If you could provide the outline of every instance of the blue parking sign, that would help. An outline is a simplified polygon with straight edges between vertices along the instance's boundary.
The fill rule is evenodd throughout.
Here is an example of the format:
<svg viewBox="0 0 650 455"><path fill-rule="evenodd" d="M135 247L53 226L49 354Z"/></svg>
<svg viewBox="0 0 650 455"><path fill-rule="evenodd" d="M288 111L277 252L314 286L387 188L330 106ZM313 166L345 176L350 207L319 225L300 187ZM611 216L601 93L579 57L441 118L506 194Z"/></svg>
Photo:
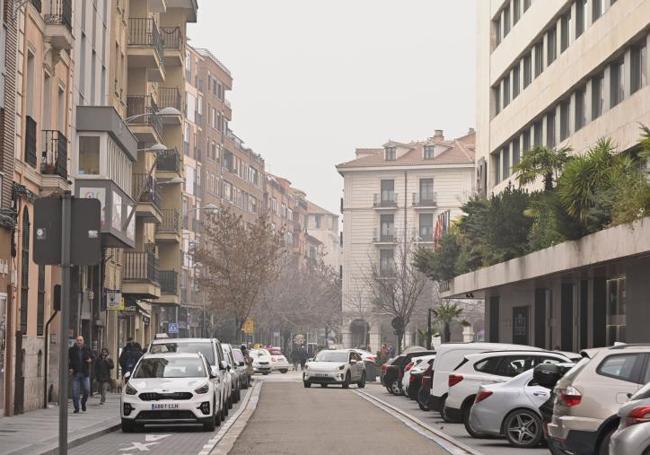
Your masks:
<svg viewBox="0 0 650 455"><path fill-rule="evenodd" d="M168 328L167 332L171 334L179 333L178 332L178 327L177 323L171 322L169 323L168 324Z"/></svg>

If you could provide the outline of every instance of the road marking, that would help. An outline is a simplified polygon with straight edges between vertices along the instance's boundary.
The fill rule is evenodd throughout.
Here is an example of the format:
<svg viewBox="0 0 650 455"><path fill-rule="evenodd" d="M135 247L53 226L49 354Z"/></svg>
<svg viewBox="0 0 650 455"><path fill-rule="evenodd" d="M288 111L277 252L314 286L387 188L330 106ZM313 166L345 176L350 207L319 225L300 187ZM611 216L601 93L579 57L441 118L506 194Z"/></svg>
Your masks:
<svg viewBox="0 0 650 455"><path fill-rule="evenodd" d="M155 442L170 436L170 434L165 434L161 435L155 434L147 434L145 438L145 442Z"/></svg>
<svg viewBox="0 0 650 455"><path fill-rule="evenodd" d="M413 430L430 440L434 442L453 455L483 455L482 453L458 441L454 438L440 431L394 406L366 392L358 390L353 390L357 395L396 418Z"/></svg>
<svg viewBox="0 0 650 455"><path fill-rule="evenodd" d="M130 451L134 450L143 451L150 451L149 446L157 445L159 443L157 442L142 443L136 442L132 442L133 445L131 447L120 449L120 451Z"/></svg>

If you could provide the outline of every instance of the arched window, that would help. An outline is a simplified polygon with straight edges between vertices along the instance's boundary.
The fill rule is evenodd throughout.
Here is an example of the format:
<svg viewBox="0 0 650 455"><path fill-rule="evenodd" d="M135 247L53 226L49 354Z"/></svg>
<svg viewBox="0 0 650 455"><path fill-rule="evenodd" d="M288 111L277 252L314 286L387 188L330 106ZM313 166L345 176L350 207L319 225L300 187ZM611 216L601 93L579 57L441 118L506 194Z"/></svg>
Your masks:
<svg viewBox="0 0 650 455"><path fill-rule="evenodd" d="M20 322L20 329L23 334L27 334L28 318L28 305L29 275L30 241L30 226L29 213L26 208L23 215L22 233L21 273Z"/></svg>

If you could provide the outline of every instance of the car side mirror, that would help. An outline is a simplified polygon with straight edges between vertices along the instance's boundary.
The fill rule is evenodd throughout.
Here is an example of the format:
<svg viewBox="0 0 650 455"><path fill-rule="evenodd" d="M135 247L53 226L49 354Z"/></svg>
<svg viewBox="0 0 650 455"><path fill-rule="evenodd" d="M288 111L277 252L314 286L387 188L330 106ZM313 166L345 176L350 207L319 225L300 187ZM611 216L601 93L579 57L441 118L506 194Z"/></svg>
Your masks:
<svg viewBox="0 0 650 455"><path fill-rule="evenodd" d="M124 377L125 381L128 382L128 381L131 376L131 372L126 372L123 377Z"/></svg>
<svg viewBox="0 0 650 455"><path fill-rule="evenodd" d="M220 369L223 370L227 370L230 368L225 360L222 360L220 364Z"/></svg>
<svg viewBox="0 0 650 455"><path fill-rule="evenodd" d="M210 378L213 379L217 378L218 376L218 371L219 371L217 367L215 366L211 366L210 369Z"/></svg>
<svg viewBox="0 0 650 455"><path fill-rule="evenodd" d="M238 365L241 366L245 366L245 362L244 361L240 361Z"/></svg>

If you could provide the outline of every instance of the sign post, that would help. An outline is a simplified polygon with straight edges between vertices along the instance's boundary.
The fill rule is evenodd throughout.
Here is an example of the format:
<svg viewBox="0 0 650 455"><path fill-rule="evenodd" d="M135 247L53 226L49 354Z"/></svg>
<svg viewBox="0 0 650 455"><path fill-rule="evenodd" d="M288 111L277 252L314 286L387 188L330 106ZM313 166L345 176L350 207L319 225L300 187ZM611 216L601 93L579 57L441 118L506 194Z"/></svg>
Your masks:
<svg viewBox="0 0 650 455"><path fill-rule="evenodd" d="M70 193L66 192L62 198L61 247L62 284L61 289L61 308L59 342L59 359L60 365L59 372L59 455L66 455L68 443L67 439L68 431L68 371L69 367L68 356L68 339L70 304L70 295L71 265L70 260L72 208L72 199Z"/></svg>

